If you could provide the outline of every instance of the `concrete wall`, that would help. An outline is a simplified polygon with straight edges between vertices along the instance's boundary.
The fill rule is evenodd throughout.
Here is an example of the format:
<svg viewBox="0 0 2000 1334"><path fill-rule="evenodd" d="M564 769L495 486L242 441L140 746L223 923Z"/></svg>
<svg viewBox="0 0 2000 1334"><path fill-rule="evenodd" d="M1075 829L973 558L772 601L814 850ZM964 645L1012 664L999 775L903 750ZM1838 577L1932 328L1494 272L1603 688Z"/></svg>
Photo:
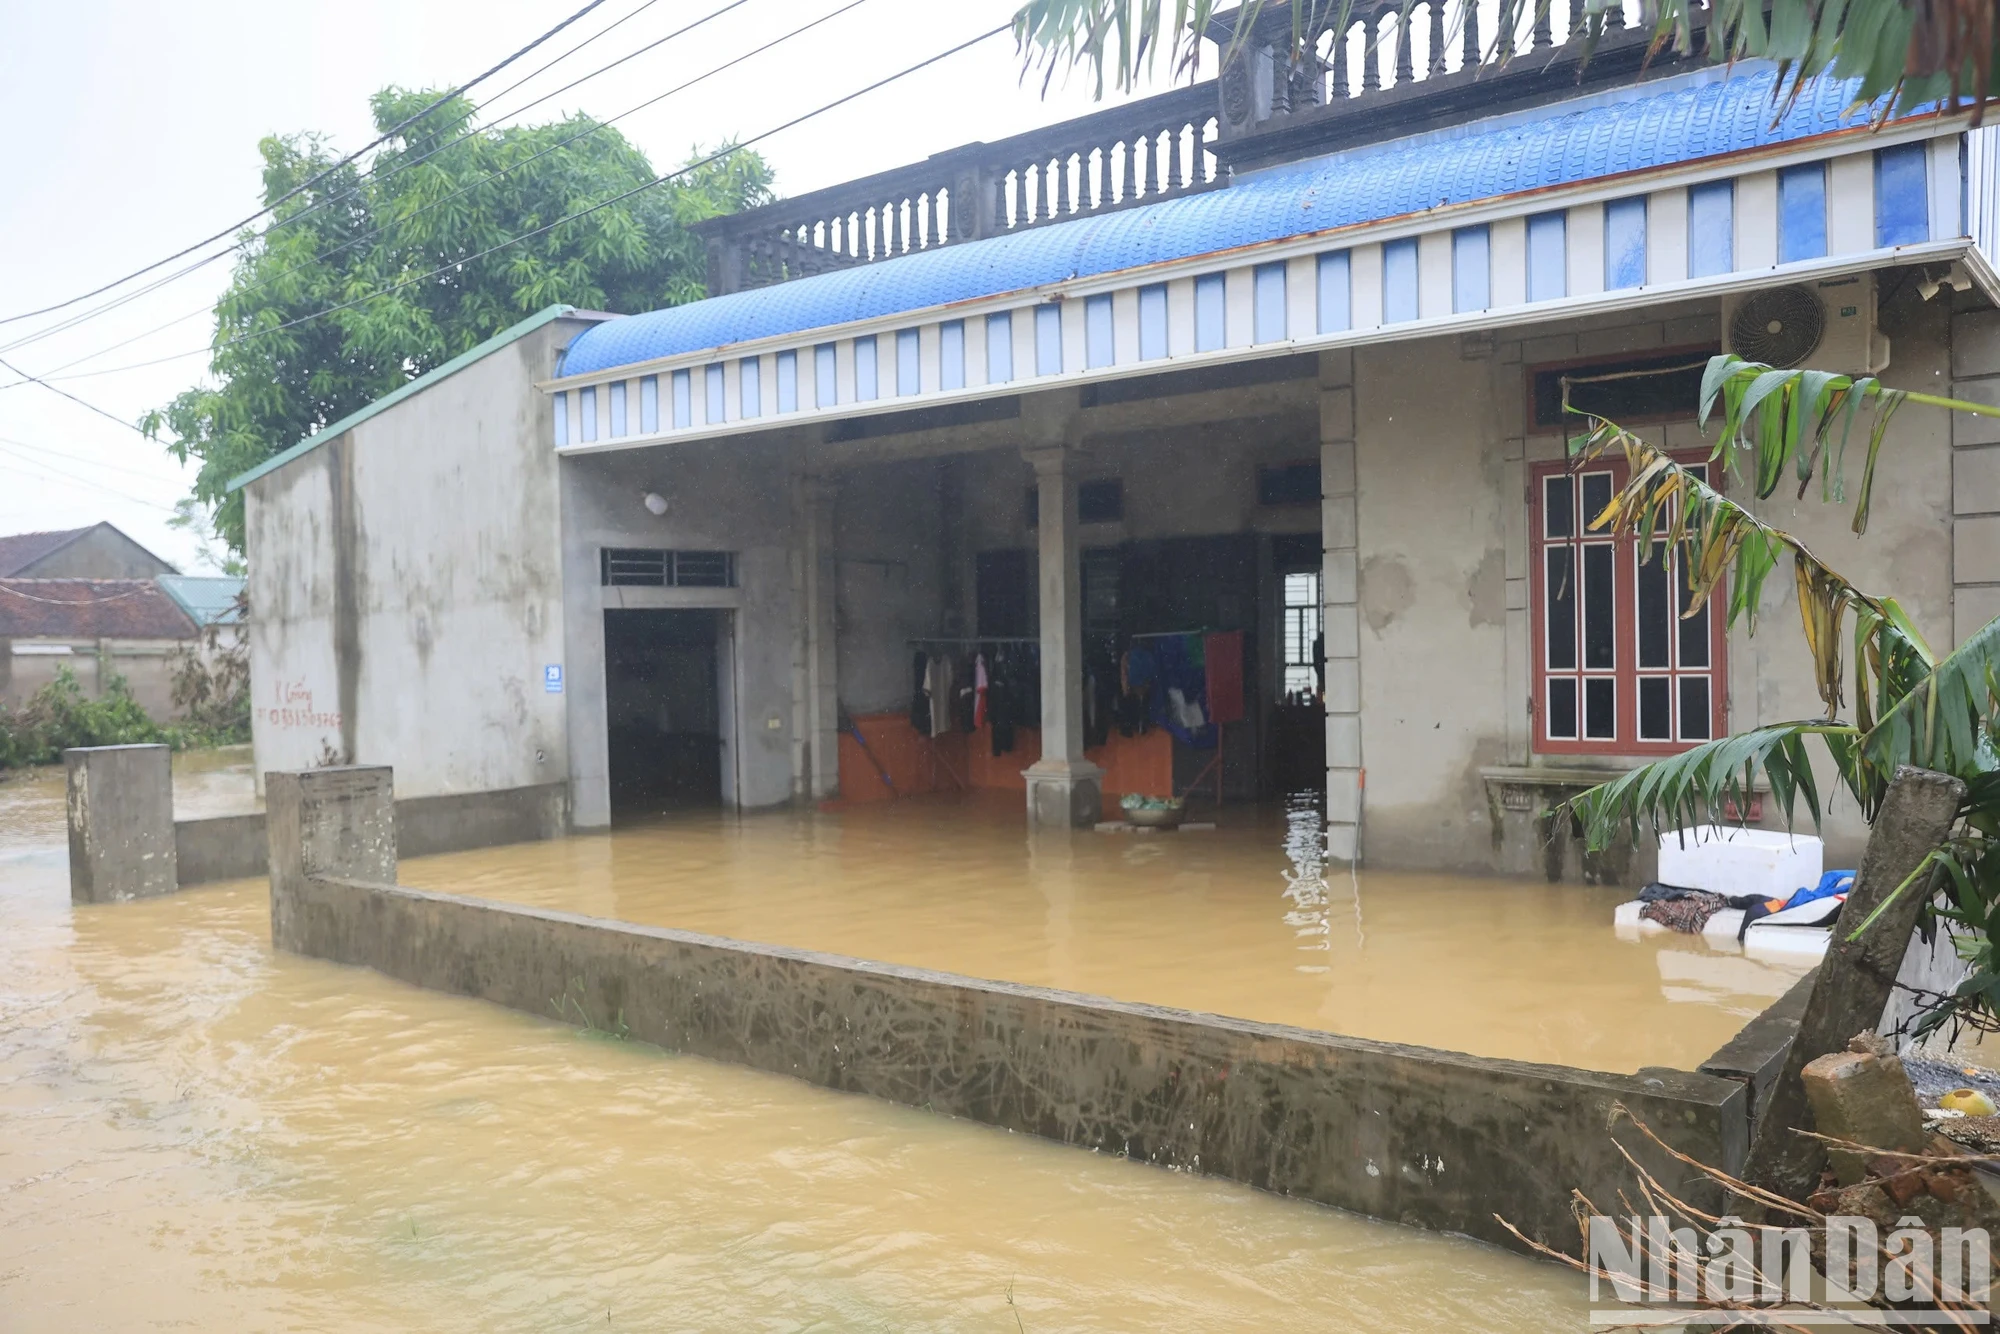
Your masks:
<svg viewBox="0 0 2000 1334"><path fill-rule="evenodd" d="M724 801L750 808L780 805L792 796L793 521L788 494L790 455L779 445L730 442L561 460L563 592L569 609L564 650L569 666L568 709L575 820L580 828L609 823L603 613L608 608L719 608L729 613L720 674L724 709ZM732 589L603 587L599 553L606 547L733 551L738 585ZM668 512L656 518L642 504L648 491L668 499Z"/></svg>
<svg viewBox="0 0 2000 1334"><path fill-rule="evenodd" d="M1563 457L1563 439L1527 426L1525 370L1531 365L1714 341L1719 335L1716 309L1707 304L1574 321L1496 339L1438 339L1357 349L1354 354L1361 761L1366 768L1363 855L1376 864L1533 873L1543 861L1524 820L1497 838L1498 790L1489 801L1487 777L1529 769L1555 774L1623 767L1617 759L1537 755L1530 746L1531 665L1526 477L1529 463ZM1953 609L1949 423L1944 413L1909 407L1892 424L1867 535L1851 534L1852 507L1797 499L1789 487L1752 509L1793 533L1860 586L1894 594L1938 642L1949 638ZM1729 644L1730 728L1821 714L1787 562L1767 583L1754 638L1740 625ZM1948 374L1947 302L1924 303L1907 286L1881 313L1895 350L1887 384L1935 390ZM1849 802L1837 801L1828 825L1829 865L1852 864L1866 832ZM1690 407L1686 422L1638 427L1641 435L1671 447L1706 447ZM1846 466L1853 493L1862 445L1857 444ZM1620 879L1646 874L1642 857Z"/></svg>
<svg viewBox="0 0 2000 1334"><path fill-rule="evenodd" d="M1748 1091L1732 1078L1657 1069L1628 1077L1469 1056L406 889L313 876L273 875L274 944L284 950L371 968L416 985L487 1000L546 1017L576 1018L666 1047L1174 1168L1204 1173L1390 1220L1513 1245L1492 1215L1500 1212L1530 1236L1566 1250L1578 1246L1570 1190L1613 1201L1627 1175L1611 1139L1618 1102L1698 1159L1735 1167L1747 1151ZM1638 1134L1620 1137L1660 1170Z"/></svg>
<svg viewBox="0 0 2000 1334"><path fill-rule="evenodd" d="M168 640L73 640L0 638L0 704L16 709L57 676L61 668L68 667L87 698L100 698L111 677L122 676L135 700L156 720L166 721L175 715L172 698L173 660L184 642Z"/></svg>
<svg viewBox="0 0 2000 1334"><path fill-rule="evenodd" d="M398 847L404 856L421 856L560 837L568 831L569 784L557 783L528 788L400 799L394 802L394 828ZM266 814L260 812L174 821L173 830L178 862L178 888L265 875L269 869Z"/></svg>
<svg viewBox="0 0 2000 1334"><path fill-rule="evenodd" d="M568 780L566 698L543 691L544 667L565 661L558 462L549 446L551 407L532 383L553 373L555 353L583 324L558 319L376 415L247 487L253 725L258 771L354 761L393 763L405 792L412 796L513 788Z"/></svg>
<svg viewBox="0 0 2000 1334"><path fill-rule="evenodd" d="M867 464L838 471L837 536L839 567L839 671L842 700L856 714L905 710L912 687L909 638L928 636L971 636L977 632L976 571L979 552L1027 549L1032 564L1037 535L1028 520L1027 496L1036 479L1017 446L947 457ZM1281 410L1239 419L1134 430L1115 428L1087 436L1080 480L1117 479L1123 484L1125 519L1080 526L1080 542L1086 549L1168 538L1318 531L1318 510L1309 506L1259 506L1256 490L1258 466L1317 456L1317 439L1309 394L1290 384L1271 394ZM1279 659L1275 618L1258 659L1275 684Z"/></svg>
<svg viewBox="0 0 2000 1334"><path fill-rule="evenodd" d="M1951 509L1953 605L1952 643L1958 644L2000 615L2000 420L1961 414L1951 419ZM1968 298L1960 298L1964 307L1952 321L1951 393L1955 396L1990 404L2000 403L2000 311L1979 308Z"/></svg>

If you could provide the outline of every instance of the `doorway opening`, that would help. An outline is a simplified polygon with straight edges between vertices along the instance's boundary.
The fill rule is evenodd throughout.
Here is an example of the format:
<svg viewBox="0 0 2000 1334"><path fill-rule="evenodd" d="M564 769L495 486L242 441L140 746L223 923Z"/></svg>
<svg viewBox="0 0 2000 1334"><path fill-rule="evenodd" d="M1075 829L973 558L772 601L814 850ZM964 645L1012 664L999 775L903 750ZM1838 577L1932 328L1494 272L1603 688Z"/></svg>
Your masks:
<svg viewBox="0 0 2000 1334"><path fill-rule="evenodd" d="M1321 554L1317 536L1280 538L1272 543L1282 661L1280 691L1269 721L1271 790L1281 794L1312 792L1323 795L1326 780L1325 683Z"/></svg>
<svg viewBox="0 0 2000 1334"><path fill-rule="evenodd" d="M720 655L723 612L715 610L613 609L604 612L609 795L614 820L644 817L679 810L721 807L723 800L723 742Z"/></svg>

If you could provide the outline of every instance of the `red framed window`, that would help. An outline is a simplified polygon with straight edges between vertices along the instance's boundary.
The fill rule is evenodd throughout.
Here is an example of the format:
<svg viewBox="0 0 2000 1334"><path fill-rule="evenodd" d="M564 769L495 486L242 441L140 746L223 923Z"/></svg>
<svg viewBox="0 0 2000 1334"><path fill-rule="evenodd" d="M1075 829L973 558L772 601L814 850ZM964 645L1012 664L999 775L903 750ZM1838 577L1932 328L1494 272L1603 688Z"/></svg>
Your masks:
<svg viewBox="0 0 2000 1334"><path fill-rule="evenodd" d="M1721 590L1693 617L1682 617L1689 596L1685 552L1656 543L1643 565L1639 541L1586 531L1628 476L1624 462L1605 459L1572 473L1565 462L1537 465L1530 470L1531 600L1534 647L1534 749L1539 753L1648 756L1675 753L1723 734L1726 728L1726 639ZM1705 480L1708 469L1703 455L1678 459Z"/></svg>

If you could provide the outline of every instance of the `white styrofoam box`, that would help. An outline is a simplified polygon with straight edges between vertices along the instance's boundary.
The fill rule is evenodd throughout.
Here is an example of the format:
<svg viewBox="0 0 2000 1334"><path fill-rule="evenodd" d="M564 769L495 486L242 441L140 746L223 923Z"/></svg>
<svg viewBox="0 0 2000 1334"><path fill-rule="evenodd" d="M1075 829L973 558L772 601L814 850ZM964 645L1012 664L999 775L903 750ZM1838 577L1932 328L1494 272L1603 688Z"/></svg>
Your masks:
<svg viewBox="0 0 2000 1334"><path fill-rule="evenodd" d="M1746 932L1744 944L1746 954L1770 958L1794 958L1802 960L1816 960L1823 957L1830 943L1832 932L1830 928L1786 926L1765 926L1754 924Z"/></svg>
<svg viewBox="0 0 2000 1334"><path fill-rule="evenodd" d="M1745 910L1725 907L1712 914L1703 925L1702 934L1704 938L1719 938L1734 941L1742 927Z"/></svg>
<svg viewBox="0 0 2000 1334"><path fill-rule="evenodd" d="M1645 903L1639 900L1633 900L1617 905L1614 911L1614 926L1637 926L1643 920L1640 915Z"/></svg>
<svg viewBox="0 0 2000 1334"><path fill-rule="evenodd" d="M1663 883L1728 895L1754 894L1765 897L1785 897L1802 887L1817 885L1822 873L1823 845L1818 836L1733 827L1704 826L1660 835L1658 878Z"/></svg>

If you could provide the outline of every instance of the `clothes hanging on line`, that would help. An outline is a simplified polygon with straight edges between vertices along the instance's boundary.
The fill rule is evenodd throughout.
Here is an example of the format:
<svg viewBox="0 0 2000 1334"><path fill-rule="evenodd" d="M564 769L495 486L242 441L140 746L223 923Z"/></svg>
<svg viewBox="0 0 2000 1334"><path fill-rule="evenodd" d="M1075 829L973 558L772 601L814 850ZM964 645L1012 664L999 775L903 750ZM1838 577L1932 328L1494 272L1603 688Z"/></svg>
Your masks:
<svg viewBox="0 0 2000 1334"><path fill-rule="evenodd" d="M928 669L929 655L920 649L913 654L913 684L908 716L913 728L921 734L929 735L931 708L928 686Z"/></svg>
<svg viewBox="0 0 2000 1334"><path fill-rule="evenodd" d="M929 725L926 735L936 737L948 732L952 728L953 691L955 676L954 665L950 657L944 654L931 654L926 686L930 707Z"/></svg>
<svg viewBox="0 0 2000 1334"><path fill-rule="evenodd" d="M1019 728L1040 726L1040 647L1032 643L991 642L973 644L970 652L939 646L914 652L910 720L913 728L926 737L937 737L951 731L974 733L984 729L992 732L993 755L1013 751Z"/></svg>
<svg viewBox="0 0 2000 1334"><path fill-rule="evenodd" d="M1040 727L1040 671L1039 646L1032 644L1005 644L996 646L989 660L986 722L991 734L991 753L996 756L1012 752L1017 744L1017 731L1023 727Z"/></svg>
<svg viewBox="0 0 2000 1334"><path fill-rule="evenodd" d="M1213 748L1216 744L1216 731L1208 716L1207 677L1203 637L1198 634L1161 636L1151 640L1157 664L1157 686L1151 697L1152 719L1184 744L1199 748Z"/></svg>
<svg viewBox="0 0 2000 1334"><path fill-rule="evenodd" d="M1144 734L1152 726L1151 699L1157 676L1157 665L1152 650L1136 643L1119 657L1119 692L1114 708L1114 718L1120 734L1127 737Z"/></svg>

